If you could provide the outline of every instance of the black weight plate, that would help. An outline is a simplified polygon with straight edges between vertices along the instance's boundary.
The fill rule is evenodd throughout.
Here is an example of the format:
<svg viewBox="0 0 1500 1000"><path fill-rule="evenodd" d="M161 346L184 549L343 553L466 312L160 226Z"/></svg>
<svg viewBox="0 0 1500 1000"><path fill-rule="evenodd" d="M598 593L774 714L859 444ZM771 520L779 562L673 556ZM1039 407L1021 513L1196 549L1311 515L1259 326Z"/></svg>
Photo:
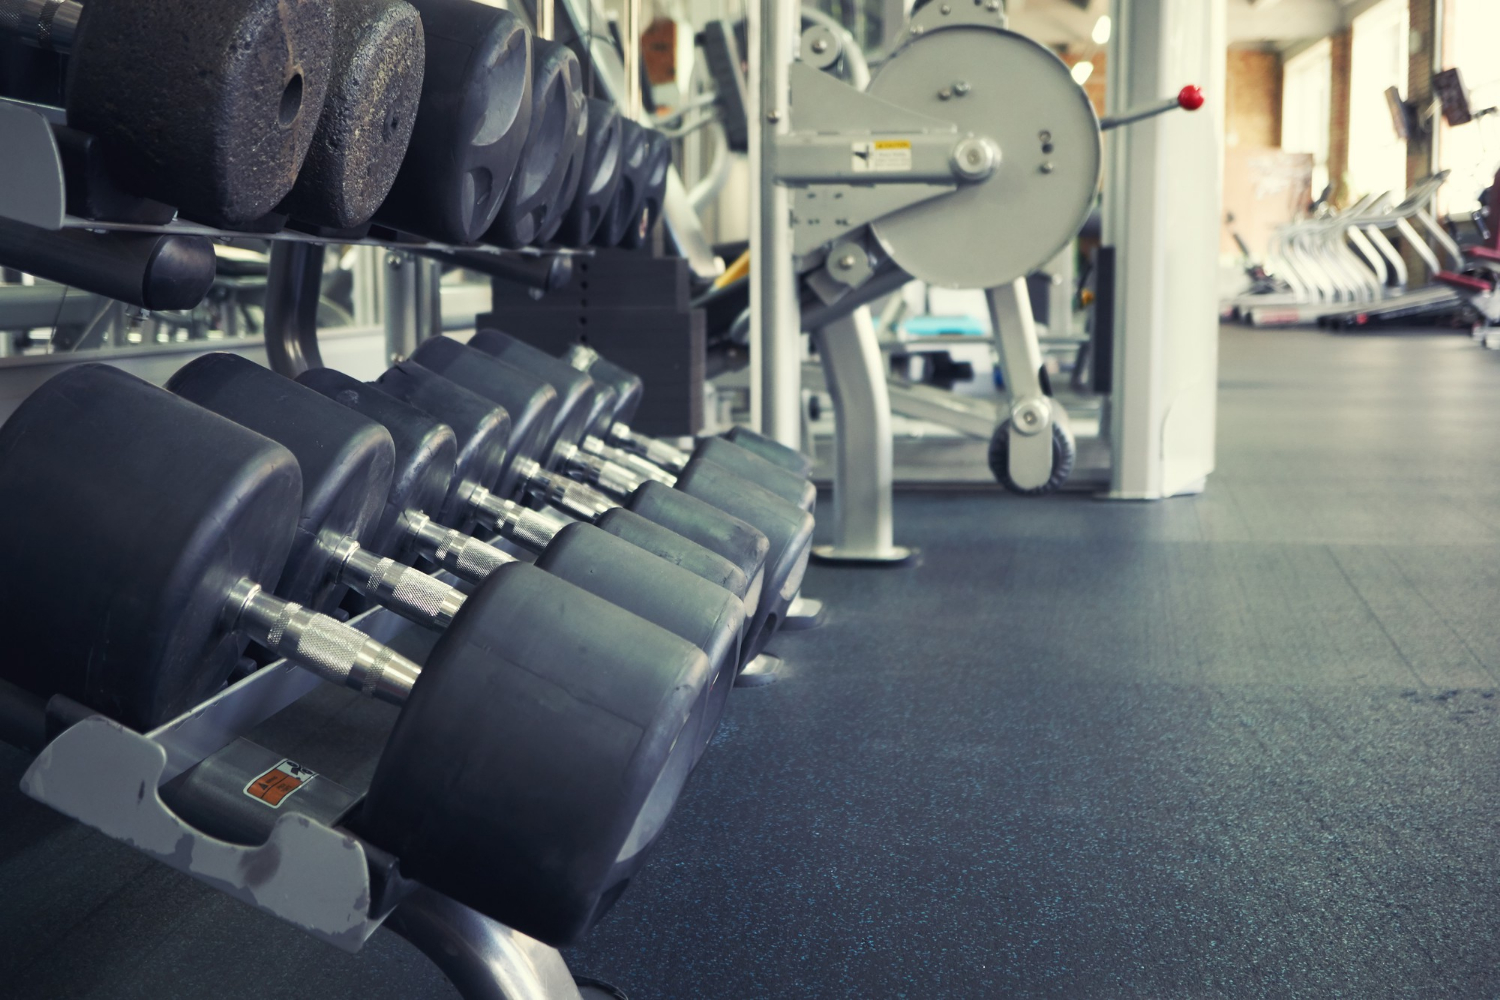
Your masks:
<svg viewBox="0 0 1500 1000"><path fill-rule="evenodd" d="M417 551L403 521L408 513L417 512L439 519L457 468L458 446L455 431L428 414L376 388L332 368L311 369L298 376L297 381L386 428L395 446L395 463L391 486L368 546L372 551L410 565L416 561Z"/></svg>
<svg viewBox="0 0 1500 1000"><path fill-rule="evenodd" d="M738 596L668 561L589 524L575 523L563 528L536 561L537 566L691 642L708 656L712 671L700 711L696 756L700 756L715 732L737 672L746 618L745 607Z"/></svg>
<svg viewBox="0 0 1500 1000"><path fill-rule="evenodd" d="M664 825L693 761L692 714L710 678L708 658L691 643L557 577L519 562L502 567L479 586L430 654L377 766L359 822L361 833L400 858L402 873L517 930L557 947L576 942L618 897Z"/></svg>
<svg viewBox="0 0 1500 1000"><path fill-rule="evenodd" d="M662 212L669 172L672 164L672 149L670 139L655 130L648 130L649 144L643 182L641 186L641 208L636 214L639 224L626 230L619 245L628 248L637 248L643 246Z"/></svg>
<svg viewBox="0 0 1500 1000"><path fill-rule="evenodd" d="M561 360L498 330L484 329L478 331L469 342L472 347L546 381L558 394L559 406L551 437L552 442L576 445L597 421L599 412L614 409L614 391Z"/></svg>
<svg viewBox="0 0 1500 1000"><path fill-rule="evenodd" d="M800 588L810 555L814 519L812 515L759 486L711 463L695 463L678 478L676 489L743 520L759 529L769 540L764 591L749 630L745 655L747 660L758 654L784 618L786 611Z"/></svg>
<svg viewBox="0 0 1500 1000"><path fill-rule="evenodd" d="M408 361L394 366L374 382L374 387L442 422L455 432L457 443L457 457L449 488L436 519L441 523L465 532L474 530L478 523L472 515L471 497L478 488L506 495L515 485L508 458L512 424L509 415L504 409L414 362Z"/></svg>
<svg viewBox="0 0 1500 1000"><path fill-rule="evenodd" d="M531 50L529 33L511 12L470 0L412 0L422 19L425 38L425 64L422 93L408 150L387 199L376 214L377 223L448 243L470 243L479 239L497 216L524 146L531 121Z"/></svg>
<svg viewBox="0 0 1500 1000"><path fill-rule="evenodd" d="M313 142L294 188L280 208L302 222L338 229L350 229L368 222L388 195L406 152L416 118L425 62L422 26L416 10L403 0L331 0L335 22L331 81Z"/></svg>
<svg viewBox="0 0 1500 1000"><path fill-rule="evenodd" d="M814 462L811 457L741 425L737 425L723 435L728 440L751 452L792 472L805 477L810 475Z"/></svg>
<svg viewBox="0 0 1500 1000"><path fill-rule="evenodd" d="M588 151L587 143L589 107L588 99L585 98L576 124L576 139L572 147L572 154L564 167L563 179L555 196L551 198L533 241L537 247L551 244L560 229L568 211L579 193Z"/></svg>
<svg viewBox="0 0 1500 1000"><path fill-rule="evenodd" d="M592 246L611 247L619 245L630 229L640 224L640 209L643 205L644 187L650 152L650 138L648 130L633 121L621 118L621 160L620 177L615 195L602 221L591 240Z"/></svg>
<svg viewBox="0 0 1500 1000"><path fill-rule="evenodd" d="M692 461L704 461L711 462L761 486L810 513L815 513L817 487L806 477L795 474L721 437L708 437L699 440L694 448Z"/></svg>
<svg viewBox="0 0 1500 1000"><path fill-rule="evenodd" d="M614 104L595 98L587 98L587 134L577 193L569 202L555 236L557 242L570 247L587 246L606 216L619 185L623 160L621 155L622 121Z"/></svg>
<svg viewBox="0 0 1500 1000"><path fill-rule="evenodd" d="M559 431L556 418L559 403L556 391L542 379L450 338L438 337L424 342L411 358L448 379L504 408L511 415L512 427L508 458L527 456L549 467Z"/></svg>
<svg viewBox="0 0 1500 1000"><path fill-rule="evenodd" d="M742 600L747 609L753 609L759 599L764 568L760 565L750 565L749 575L731 560L688 538L623 507L617 507L608 511L594 522L595 526L729 591ZM760 547L750 551L751 560L758 551L762 562L767 545L762 536Z"/></svg>
<svg viewBox="0 0 1500 1000"><path fill-rule="evenodd" d="M292 451L303 473L303 499L296 540L275 590L277 596L326 614L338 606L347 589L338 582L332 543L350 538L363 545L370 541L390 487L395 453L390 434L380 425L310 389L238 355L217 353L205 355L179 369L166 384L170 391L275 441Z"/></svg>
<svg viewBox="0 0 1500 1000"><path fill-rule="evenodd" d="M593 432L602 434L612 424L618 422L629 423L636 413L643 398L644 384L640 377L602 357L596 357L587 369L587 374L597 382L611 386L616 392L617 400L614 412L602 426L594 425Z"/></svg>
<svg viewBox="0 0 1500 1000"><path fill-rule="evenodd" d="M228 589L241 578L272 586L293 542L301 491L299 466L286 448L118 369L89 363L68 369L32 392L0 430L0 518L4 570L0 574L0 633L6 637L0 676L38 695L65 694L138 730L150 729L184 711L222 686L243 651L244 638L226 631L223 622Z"/></svg>
<svg viewBox="0 0 1500 1000"><path fill-rule="evenodd" d="M533 39L532 114L530 132L515 174L497 218L485 235L486 241L506 248L519 248L534 243L547 216L552 212L567 179L567 168L586 131L582 71L576 55L566 46L550 40Z"/></svg>
<svg viewBox="0 0 1500 1000"><path fill-rule="evenodd" d="M267 215L290 191L314 137L329 81L333 41L333 10L324 0L229 0L186 4L169 0L101 0L85 6L69 62L66 100L68 125L99 138L124 185L139 193L178 207L184 215L211 225L231 228Z"/></svg>

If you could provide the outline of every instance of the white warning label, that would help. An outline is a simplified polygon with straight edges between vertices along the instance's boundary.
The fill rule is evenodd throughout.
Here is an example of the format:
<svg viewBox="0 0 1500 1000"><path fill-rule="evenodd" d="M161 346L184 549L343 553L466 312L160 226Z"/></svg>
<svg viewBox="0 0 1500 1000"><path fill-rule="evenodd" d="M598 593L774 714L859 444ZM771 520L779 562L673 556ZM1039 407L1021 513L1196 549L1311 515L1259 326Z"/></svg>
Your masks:
<svg viewBox="0 0 1500 1000"><path fill-rule="evenodd" d="M857 173L876 172L910 172L913 168L912 145L909 140L877 140L852 143L852 171Z"/></svg>

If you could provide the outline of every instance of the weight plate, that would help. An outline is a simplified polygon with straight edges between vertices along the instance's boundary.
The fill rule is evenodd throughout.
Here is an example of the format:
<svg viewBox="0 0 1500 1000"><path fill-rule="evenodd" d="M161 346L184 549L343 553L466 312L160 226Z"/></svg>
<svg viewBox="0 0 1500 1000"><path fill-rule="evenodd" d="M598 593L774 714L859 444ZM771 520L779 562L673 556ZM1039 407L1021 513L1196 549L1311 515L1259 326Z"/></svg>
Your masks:
<svg viewBox="0 0 1500 1000"><path fill-rule="evenodd" d="M623 162L621 151L623 121L613 103L594 98L587 98L587 135L577 194L568 202L565 214L556 234L556 240L564 246L581 247L588 245L606 216L619 185Z"/></svg>
<svg viewBox="0 0 1500 1000"><path fill-rule="evenodd" d="M811 457L741 425L737 425L723 435L728 440L751 452L792 472L805 477L810 476L814 463Z"/></svg>
<svg viewBox="0 0 1500 1000"><path fill-rule="evenodd" d="M553 243L570 207L578 196L588 151L587 139L588 135L589 102L586 98L577 120L576 138L572 145L572 152L563 170L563 179L555 196L549 200L546 213L532 242L538 247Z"/></svg>
<svg viewBox="0 0 1500 1000"><path fill-rule="evenodd" d="M582 72L577 58L567 46L550 40L533 39L532 125L520 161L498 216L485 235L485 240L503 247L518 248L535 242L544 220L551 213L566 180L567 167L586 131Z"/></svg>
<svg viewBox="0 0 1500 1000"><path fill-rule="evenodd" d="M386 198L404 158L416 118L425 62L422 26L416 10L403 0L333 0L335 40L329 88L312 144L297 181L281 210L300 220L327 228L350 229L367 223Z"/></svg>
<svg viewBox="0 0 1500 1000"><path fill-rule="evenodd" d="M310 389L238 355L216 353L203 356L180 369L166 384L170 391L279 443L294 454L302 471L303 497L296 539L275 592L284 599L326 614L336 608L348 588L338 582L333 543L349 538L364 546L370 543L390 487L395 453L390 435L382 426Z"/></svg>
<svg viewBox="0 0 1500 1000"><path fill-rule="evenodd" d="M558 443L578 444L597 420L601 411L614 408L614 392L560 359L498 330L486 329L477 332L469 342L470 346L547 382L558 393L559 405L550 440L554 446Z"/></svg>
<svg viewBox="0 0 1500 1000"><path fill-rule="evenodd" d="M700 440L694 448L693 461L711 462L768 490L811 514L816 512L817 487L806 477L795 474L723 438L707 437Z"/></svg>
<svg viewBox="0 0 1500 1000"><path fill-rule="evenodd" d="M455 431L428 414L350 376L332 369L320 368L307 370L295 380L383 426L393 439L395 460L392 482L369 542L369 550L407 564L415 564L418 553L404 524L407 513L418 512L439 519L457 468L458 446Z"/></svg>
<svg viewBox="0 0 1500 1000"><path fill-rule="evenodd" d="M692 736L693 712L710 677L706 656L685 640L531 565L505 565L479 586L433 649L377 765L359 823L362 833L400 858L402 873L531 937L558 947L573 943L608 909L643 862L679 795L693 756L673 749Z"/></svg>
<svg viewBox="0 0 1500 1000"><path fill-rule="evenodd" d="M743 656L747 662L763 649L766 642L779 626L799 589L809 560L814 522L812 515L766 490L711 463L695 463L678 478L676 491L702 501L752 525L766 536L770 544L766 560L764 592L749 629Z"/></svg>
<svg viewBox="0 0 1500 1000"><path fill-rule="evenodd" d="M422 91L409 147L391 191L374 218L383 225L448 243L471 243L479 239L497 216L526 141L531 119L531 49L529 32L513 14L500 8L467 0L412 0L422 19L425 39L425 64Z"/></svg>
<svg viewBox="0 0 1500 1000"><path fill-rule="evenodd" d="M635 213L639 224L626 229L619 245L628 248L637 248L645 245L651 231L660 216L663 207L668 175L672 162L672 148L670 140L656 130L648 130L648 148L640 194L640 209Z"/></svg>
<svg viewBox="0 0 1500 1000"><path fill-rule="evenodd" d="M597 247L611 247L619 245L631 228L640 225L648 157L650 153L650 138L647 130L635 122L621 118L621 160L620 175L615 195L591 242Z"/></svg>
<svg viewBox="0 0 1500 1000"><path fill-rule="evenodd" d="M504 409L413 362L402 362L383 374L373 387L426 413L450 427L455 433L458 449L454 470L448 491L437 517L439 522L467 533L477 527L469 500L477 488L506 495L513 488L507 455L511 433L511 419Z"/></svg>
<svg viewBox="0 0 1500 1000"><path fill-rule="evenodd" d="M871 231L900 266L917 279L948 288L986 288L1008 283L1050 260L1077 235L1088 215L1098 189L1101 160L1100 125L1087 95L1071 78L1068 67L1047 48L1019 34L991 27L966 26L927 31L900 48L884 63L868 87L868 93L909 110L957 124L959 132L989 138L999 147L1000 161L990 178L874 221ZM962 234L987 234L981 253ZM968 88L960 97L951 96L960 82Z"/></svg>
<svg viewBox="0 0 1500 1000"><path fill-rule="evenodd" d="M334 29L332 8L321 0L228 0L190 4L166 0L92 0L84 8L68 67L66 102L68 125L99 138L124 183L136 192L178 207L184 215L211 225L231 228L257 220L271 211L291 189L312 142L329 82Z"/></svg>
<svg viewBox="0 0 1500 1000"><path fill-rule="evenodd" d="M244 639L223 627L227 589L241 578L272 586L293 543L302 482L296 461L286 448L118 369L88 363L68 369L36 389L0 429L0 523L7 526L0 586L0 631L6 642L0 676L44 698L60 692L139 730L153 729L221 688L243 651Z"/></svg>
<svg viewBox="0 0 1500 1000"><path fill-rule="evenodd" d="M541 379L480 351L443 336L425 341L413 355L413 360L423 364L451 381L505 409L510 415L512 423L511 439L506 458L528 457L548 466L556 439L557 393ZM506 482L513 488L514 483L507 478Z"/></svg>
<svg viewBox="0 0 1500 1000"><path fill-rule="evenodd" d="M669 561L589 524L575 523L563 528L536 561L535 565L691 642L706 654L712 667L711 680L705 688L697 719L695 758L700 756L715 732L737 672L746 618L745 607L738 596ZM695 545L683 538L682 546Z"/></svg>

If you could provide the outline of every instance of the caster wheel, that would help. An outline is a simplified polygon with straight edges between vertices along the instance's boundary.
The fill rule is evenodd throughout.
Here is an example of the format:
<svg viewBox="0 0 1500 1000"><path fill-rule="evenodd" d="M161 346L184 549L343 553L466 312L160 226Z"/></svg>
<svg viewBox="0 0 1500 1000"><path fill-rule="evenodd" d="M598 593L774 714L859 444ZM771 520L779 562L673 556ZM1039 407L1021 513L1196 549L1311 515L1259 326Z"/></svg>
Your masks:
<svg viewBox="0 0 1500 1000"><path fill-rule="evenodd" d="M988 454L989 466L996 479L1009 491L1023 495L1042 495L1054 492L1066 482L1073 468L1076 458L1076 445L1070 434L1058 423L1052 424L1052 472L1045 484L1032 488L1022 488L1013 481L1009 472L1009 440L1010 422L1008 418L998 426L992 437Z"/></svg>

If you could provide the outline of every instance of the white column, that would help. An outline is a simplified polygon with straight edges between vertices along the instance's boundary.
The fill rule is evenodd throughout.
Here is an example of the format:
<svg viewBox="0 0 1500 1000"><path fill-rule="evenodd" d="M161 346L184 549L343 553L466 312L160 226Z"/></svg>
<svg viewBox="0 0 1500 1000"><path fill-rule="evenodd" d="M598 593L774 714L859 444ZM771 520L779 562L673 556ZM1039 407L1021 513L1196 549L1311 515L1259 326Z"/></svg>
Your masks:
<svg viewBox="0 0 1500 1000"><path fill-rule="evenodd" d="M1175 95L1184 84L1200 84L1209 100L1197 113L1174 112L1114 131L1108 136L1105 241L1117 249L1116 340L1111 406L1112 498L1153 499L1201 491L1215 461L1218 317L1217 265L1221 210L1222 145L1226 46L1225 0L1114 0L1116 46L1111 54L1109 94L1113 113Z"/></svg>

